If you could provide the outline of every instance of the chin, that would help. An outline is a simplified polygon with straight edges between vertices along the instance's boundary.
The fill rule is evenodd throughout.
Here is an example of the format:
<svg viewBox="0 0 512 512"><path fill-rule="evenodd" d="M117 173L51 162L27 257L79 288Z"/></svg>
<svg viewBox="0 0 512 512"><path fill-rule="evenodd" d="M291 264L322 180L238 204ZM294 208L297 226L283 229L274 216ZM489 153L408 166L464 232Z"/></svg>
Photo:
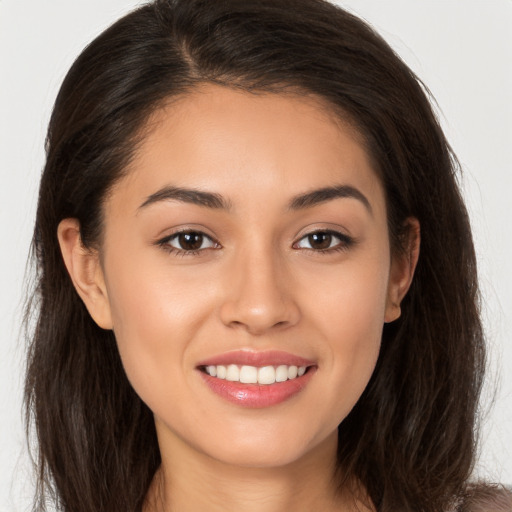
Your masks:
<svg viewBox="0 0 512 512"><path fill-rule="evenodd" d="M304 461L319 454L326 457L329 452L331 456L336 452L337 430L325 438L318 439L313 436L298 432L289 426L282 432L269 430L268 435L262 435L256 436L246 435L241 438L233 436L223 438L230 439L229 443L218 442L209 451L209 455L220 462L234 466L249 468L277 468ZM328 452L323 453L327 447Z"/></svg>
<svg viewBox="0 0 512 512"><path fill-rule="evenodd" d="M235 453L223 454L224 462L230 465L248 468L276 468L286 466L300 460L304 453L302 450L284 451L275 451L271 449L260 449L247 452L241 452L239 451Z"/></svg>

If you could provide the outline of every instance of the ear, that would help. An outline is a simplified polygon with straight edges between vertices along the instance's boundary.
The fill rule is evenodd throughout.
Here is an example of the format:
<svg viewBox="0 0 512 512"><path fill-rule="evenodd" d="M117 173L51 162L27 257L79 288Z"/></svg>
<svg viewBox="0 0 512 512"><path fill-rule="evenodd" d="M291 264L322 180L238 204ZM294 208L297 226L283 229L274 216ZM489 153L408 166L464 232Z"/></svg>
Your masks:
<svg viewBox="0 0 512 512"><path fill-rule="evenodd" d="M80 235L80 225L78 219L68 218L61 221L58 227L58 238L63 258L67 269L74 286L89 312L91 316L98 326L104 329L112 329L112 321L109 301L103 273L100 263L98 252L88 249L83 246Z"/></svg>
<svg viewBox="0 0 512 512"><path fill-rule="evenodd" d="M410 217L406 220L404 229L405 229L404 241L402 250L395 251L392 257L388 287L388 291L385 315L385 322L389 323L399 318L401 314L400 304L410 287L418 260L420 247L420 225L418 219Z"/></svg>

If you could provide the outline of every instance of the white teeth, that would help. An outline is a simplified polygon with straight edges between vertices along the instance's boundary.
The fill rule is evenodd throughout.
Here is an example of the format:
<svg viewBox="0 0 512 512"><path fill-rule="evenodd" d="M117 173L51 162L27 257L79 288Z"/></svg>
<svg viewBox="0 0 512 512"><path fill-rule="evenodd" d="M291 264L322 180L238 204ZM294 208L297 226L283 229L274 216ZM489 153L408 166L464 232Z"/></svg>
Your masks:
<svg viewBox="0 0 512 512"><path fill-rule="evenodd" d="M249 383L254 384L258 382L258 371L256 367L248 366L242 366L240 370L240 377L239 379L241 383Z"/></svg>
<svg viewBox="0 0 512 512"><path fill-rule="evenodd" d="M274 384L276 379L275 376L275 370L273 366L265 366L267 367L262 367L258 369L258 383L261 384L265 385Z"/></svg>
<svg viewBox="0 0 512 512"><path fill-rule="evenodd" d="M237 365L230 365L227 367L226 380L231 381L239 381L240 379L240 371Z"/></svg>
<svg viewBox="0 0 512 512"><path fill-rule="evenodd" d="M276 382L285 382L288 378L288 367L284 365L281 365L276 368Z"/></svg>
<svg viewBox="0 0 512 512"><path fill-rule="evenodd" d="M298 373L298 369L297 366L289 366L288 369L288 379L292 379L296 378Z"/></svg>
<svg viewBox="0 0 512 512"><path fill-rule="evenodd" d="M233 364L228 366L220 365L210 365L205 367L206 373L213 377L230 381L251 384L269 385L278 382L283 382L300 377L307 371L305 366L298 367L293 365L289 366L285 365L280 365L276 367L271 366L257 367L245 365L240 367Z"/></svg>

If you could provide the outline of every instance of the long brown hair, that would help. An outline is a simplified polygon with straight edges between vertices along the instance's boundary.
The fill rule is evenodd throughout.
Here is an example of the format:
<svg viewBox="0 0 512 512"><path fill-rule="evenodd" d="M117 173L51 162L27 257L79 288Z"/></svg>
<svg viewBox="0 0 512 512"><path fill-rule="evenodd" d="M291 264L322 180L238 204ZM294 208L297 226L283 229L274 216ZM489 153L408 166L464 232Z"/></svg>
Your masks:
<svg viewBox="0 0 512 512"><path fill-rule="evenodd" d="M38 284L32 304L37 320L30 344L25 396L28 424L35 427L38 443L38 487L35 510L43 511L50 499L64 512L139 511L160 459L152 413L132 389L123 371L113 332L100 329L91 319L73 287L62 260L56 236L58 223L69 216L79 220L84 247L101 247L103 201L111 188L122 176L142 137L147 118L165 101L206 82L253 91L284 93L290 89L322 98L360 131L385 189L392 246L400 251L404 219L413 216L421 222L422 248L413 284L402 305L402 318L384 327L381 353L372 380L352 411L339 427L338 463L344 474L360 480L379 511L442 511L461 497L472 468L475 445L475 421L484 365L484 344L479 314L475 257L468 217L457 184L459 166L442 132L429 101L428 91L378 34L358 18L322 0L155 0L122 18L90 44L71 67L58 95L48 130L46 166L42 177L33 243Z"/></svg>

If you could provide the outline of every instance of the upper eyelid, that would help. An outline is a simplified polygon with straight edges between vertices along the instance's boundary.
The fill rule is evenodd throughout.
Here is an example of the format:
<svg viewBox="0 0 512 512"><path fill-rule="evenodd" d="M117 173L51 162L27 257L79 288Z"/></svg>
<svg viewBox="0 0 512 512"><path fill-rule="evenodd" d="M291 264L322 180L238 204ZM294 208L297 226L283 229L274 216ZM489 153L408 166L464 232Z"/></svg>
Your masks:
<svg viewBox="0 0 512 512"><path fill-rule="evenodd" d="M319 233L325 233L342 236L344 237L348 237L349 236L340 231L330 228L320 228L318 229L314 229L307 232L301 235L300 238L303 238L312 234Z"/></svg>
<svg viewBox="0 0 512 512"><path fill-rule="evenodd" d="M294 244L295 243L307 237L316 233L325 233L330 234L344 240L349 239L353 241L354 237L342 231L331 228L316 228L300 234L296 236Z"/></svg>
<svg viewBox="0 0 512 512"><path fill-rule="evenodd" d="M344 240L352 239L352 237L341 232L330 230L316 230L307 233L301 236L296 240L298 241L303 240L303 239L315 234L321 233L330 235L337 238Z"/></svg>
<svg viewBox="0 0 512 512"><path fill-rule="evenodd" d="M328 232L342 236L348 237L352 238L350 231L347 227L341 224L332 222L315 222L313 223L309 223L296 232L294 239L298 240L304 236L318 232Z"/></svg>
<svg viewBox="0 0 512 512"><path fill-rule="evenodd" d="M218 243L215 238L203 232L196 230L186 230L182 231L179 231L172 234L165 238L168 240L171 240L176 238L180 235L188 233L192 233L200 235L205 238L206 238L215 243Z"/></svg>
<svg viewBox="0 0 512 512"><path fill-rule="evenodd" d="M157 244L166 242L184 233L196 233L201 235L207 238L216 243L219 243L216 237L204 231L203 229L190 227L183 228L179 228L171 233L164 236L159 236L156 240Z"/></svg>
<svg viewBox="0 0 512 512"><path fill-rule="evenodd" d="M166 237L164 238L171 239L185 233L195 233L203 236L212 240L213 241L215 241L215 238L211 235L208 234L203 231L194 229L185 229L177 231L176 231L172 233Z"/></svg>

